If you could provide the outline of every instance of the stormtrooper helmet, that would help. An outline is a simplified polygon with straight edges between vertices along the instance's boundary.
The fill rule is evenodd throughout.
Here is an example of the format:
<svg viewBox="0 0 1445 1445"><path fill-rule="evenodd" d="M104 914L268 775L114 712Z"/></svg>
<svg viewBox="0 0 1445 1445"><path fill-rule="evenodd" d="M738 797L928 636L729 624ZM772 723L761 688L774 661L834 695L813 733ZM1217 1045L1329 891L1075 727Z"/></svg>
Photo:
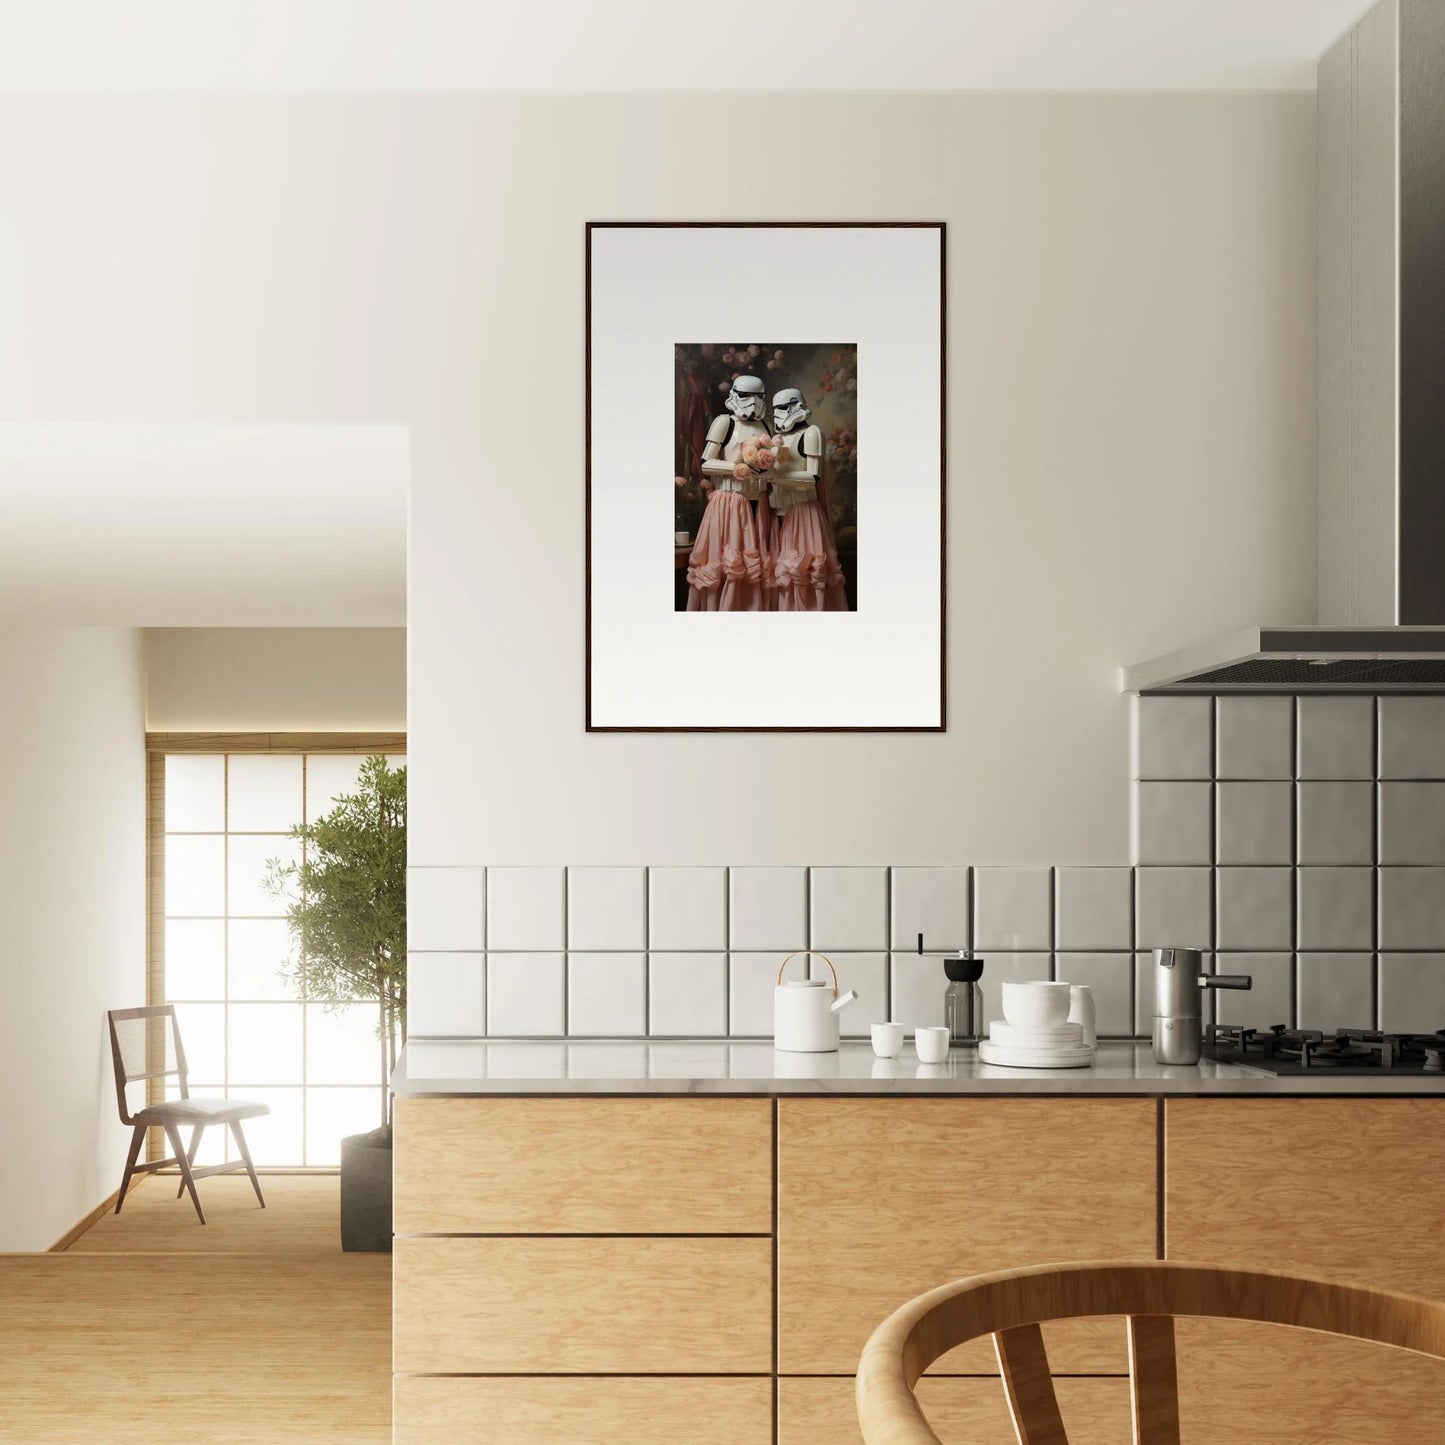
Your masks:
<svg viewBox="0 0 1445 1445"><path fill-rule="evenodd" d="M773 398L773 423L775 431L781 433L789 432L807 421L811 414L801 390L794 388L777 391Z"/></svg>
<svg viewBox="0 0 1445 1445"><path fill-rule="evenodd" d="M751 375L740 375L734 379L725 403L726 409L741 420L763 420L766 413L766 395L763 380Z"/></svg>

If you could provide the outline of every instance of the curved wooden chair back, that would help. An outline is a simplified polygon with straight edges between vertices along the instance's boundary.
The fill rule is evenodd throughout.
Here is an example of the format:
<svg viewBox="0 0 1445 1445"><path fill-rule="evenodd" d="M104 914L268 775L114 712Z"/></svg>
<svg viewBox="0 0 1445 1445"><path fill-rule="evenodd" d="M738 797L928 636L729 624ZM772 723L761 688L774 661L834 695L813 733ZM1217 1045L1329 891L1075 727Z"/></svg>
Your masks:
<svg viewBox="0 0 1445 1445"><path fill-rule="evenodd" d="M1169 1262L1045 1266L964 1278L917 1297L892 1314L871 1336L861 1356L856 1385L858 1413L865 1445L944 1445L929 1425L913 1393L920 1376L944 1353L969 1340L992 1334L1019 1445L1067 1445L1039 1323L1086 1316L1127 1317L1134 1445L1180 1445L1173 1317L1194 1316L1286 1325L1383 1344L1445 1360L1445 1303L1307 1278Z"/></svg>

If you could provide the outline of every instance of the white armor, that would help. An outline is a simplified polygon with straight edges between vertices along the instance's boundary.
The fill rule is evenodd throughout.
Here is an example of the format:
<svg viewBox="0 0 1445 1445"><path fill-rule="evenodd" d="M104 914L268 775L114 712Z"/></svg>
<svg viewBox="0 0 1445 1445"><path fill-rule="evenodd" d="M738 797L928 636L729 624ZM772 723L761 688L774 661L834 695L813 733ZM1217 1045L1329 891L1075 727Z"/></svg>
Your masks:
<svg viewBox="0 0 1445 1445"><path fill-rule="evenodd" d="M755 500L761 495L761 482L754 477L742 482L732 475L744 444L749 441L757 442L769 435L764 420L766 413L766 396L764 384L759 378L745 375L735 378L725 404L730 415L718 415L710 425L702 456L701 472L712 480L715 490L739 492L749 500Z"/></svg>
<svg viewBox="0 0 1445 1445"><path fill-rule="evenodd" d="M802 392L794 387L777 392L773 399L773 421L775 432L790 452L789 459L777 465L772 474L771 504L775 512L783 514L793 505L816 498L816 481L820 473L824 449L822 429L807 422L811 414Z"/></svg>

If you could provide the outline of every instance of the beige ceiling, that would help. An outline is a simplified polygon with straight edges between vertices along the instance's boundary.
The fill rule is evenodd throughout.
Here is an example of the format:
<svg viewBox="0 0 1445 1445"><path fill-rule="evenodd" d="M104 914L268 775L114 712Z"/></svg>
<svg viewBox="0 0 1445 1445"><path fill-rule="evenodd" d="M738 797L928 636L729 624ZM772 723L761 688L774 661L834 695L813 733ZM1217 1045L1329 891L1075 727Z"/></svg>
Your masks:
<svg viewBox="0 0 1445 1445"><path fill-rule="evenodd" d="M400 626L406 623L406 558L409 434L401 427L183 427L103 425L0 425L0 621L147 626Z"/></svg>
<svg viewBox="0 0 1445 1445"><path fill-rule="evenodd" d="M1315 60L1370 6L1370 0L762 0L271 0L223 4L176 0L0 0L0 88L250 90L600 89L604 90L767 89L1053 89L1128 90L1313 88Z"/></svg>

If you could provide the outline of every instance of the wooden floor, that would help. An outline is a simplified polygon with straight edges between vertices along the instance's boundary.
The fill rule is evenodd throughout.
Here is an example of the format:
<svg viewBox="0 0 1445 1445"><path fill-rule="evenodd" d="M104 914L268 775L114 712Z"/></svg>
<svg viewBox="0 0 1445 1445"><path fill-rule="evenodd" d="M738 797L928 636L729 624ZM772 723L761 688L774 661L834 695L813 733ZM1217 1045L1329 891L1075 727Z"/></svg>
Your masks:
<svg viewBox="0 0 1445 1445"><path fill-rule="evenodd" d="M341 1254L337 1234L339 1180L334 1176L262 1176L268 1208L260 1211L245 1178L211 1178L198 1184L209 1222L202 1228L188 1201L174 1199L176 1180L153 1175L132 1191L120 1216L106 1215L64 1253L0 1256L0 1445L154 1445L157 1440L224 1445L387 1445L390 1440L390 1256Z"/></svg>

